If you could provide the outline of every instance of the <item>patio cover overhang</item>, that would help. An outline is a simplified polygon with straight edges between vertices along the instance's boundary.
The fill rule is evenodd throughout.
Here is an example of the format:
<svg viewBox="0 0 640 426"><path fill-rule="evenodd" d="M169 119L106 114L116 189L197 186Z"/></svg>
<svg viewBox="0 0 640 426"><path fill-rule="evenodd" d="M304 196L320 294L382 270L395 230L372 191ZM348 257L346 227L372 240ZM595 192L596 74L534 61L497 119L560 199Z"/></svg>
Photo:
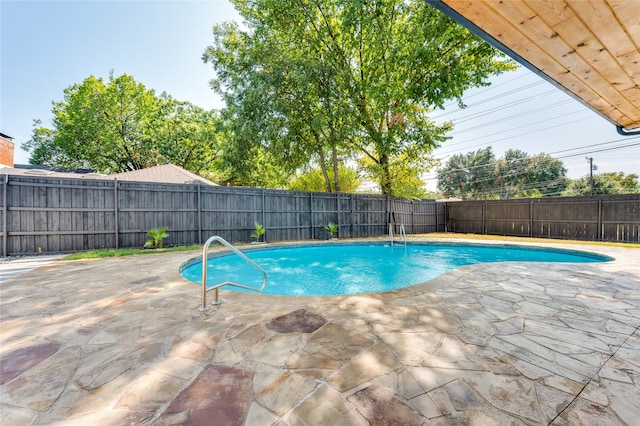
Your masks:
<svg viewBox="0 0 640 426"><path fill-rule="evenodd" d="M426 0L432 5L488 42L597 112L617 126L619 133L627 135L640 133L640 1L636 0Z"/></svg>

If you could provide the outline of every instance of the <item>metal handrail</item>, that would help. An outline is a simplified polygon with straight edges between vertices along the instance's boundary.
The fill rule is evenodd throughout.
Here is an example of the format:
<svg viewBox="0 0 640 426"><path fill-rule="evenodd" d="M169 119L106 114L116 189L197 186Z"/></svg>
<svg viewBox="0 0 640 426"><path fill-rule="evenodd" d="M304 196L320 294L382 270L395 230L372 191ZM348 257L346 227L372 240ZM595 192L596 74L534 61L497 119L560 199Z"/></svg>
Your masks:
<svg viewBox="0 0 640 426"><path fill-rule="evenodd" d="M393 224L391 223L389 223L389 238L391 247L393 247L394 243L393 232Z"/></svg>
<svg viewBox="0 0 640 426"><path fill-rule="evenodd" d="M399 234L402 242L404 243L404 244L406 248L407 242L407 238L405 228L403 223L401 223L400 226L400 230ZM393 229L394 225L393 223L389 223L389 232L390 244L392 248L394 245L394 238Z"/></svg>
<svg viewBox="0 0 640 426"><path fill-rule="evenodd" d="M266 271L240 251L234 247L220 236L213 236L208 239L204 245L202 255L202 299L200 311L205 311L209 309L207 305L207 292L214 289L214 300L211 304L220 304L218 288L226 285L244 288L256 291L262 291L266 285L267 279ZM263 283L259 288L229 281L224 281L207 288L207 254L209 246L214 240L224 245L236 254L263 273Z"/></svg>

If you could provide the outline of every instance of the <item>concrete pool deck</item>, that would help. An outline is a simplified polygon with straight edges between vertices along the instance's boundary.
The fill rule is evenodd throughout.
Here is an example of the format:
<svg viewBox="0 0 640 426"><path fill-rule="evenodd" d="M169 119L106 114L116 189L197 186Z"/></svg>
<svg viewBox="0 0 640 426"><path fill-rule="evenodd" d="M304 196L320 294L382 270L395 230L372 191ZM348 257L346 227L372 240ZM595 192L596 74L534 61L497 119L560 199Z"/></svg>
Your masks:
<svg viewBox="0 0 640 426"><path fill-rule="evenodd" d="M224 303L200 314L200 287L181 278L178 267L200 253L193 251L80 261L55 261L0 283L0 423L8 425L122 425L126 424L259 425L447 425L452 424L505 425L637 424L640 410L640 249L562 244L534 244L596 252L614 257L616 261L590 264L509 263L474 265L453 270L427 283L387 293L324 297L279 297L220 291Z"/></svg>

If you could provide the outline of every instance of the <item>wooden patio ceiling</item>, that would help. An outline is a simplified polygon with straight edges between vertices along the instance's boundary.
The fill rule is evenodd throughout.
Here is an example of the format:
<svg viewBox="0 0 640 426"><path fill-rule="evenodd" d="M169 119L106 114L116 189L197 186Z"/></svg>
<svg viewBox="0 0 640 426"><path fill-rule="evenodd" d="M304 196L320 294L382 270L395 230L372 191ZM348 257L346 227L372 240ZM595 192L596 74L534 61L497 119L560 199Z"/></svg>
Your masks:
<svg viewBox="0 0 640 426"><path fill-rule="evenodd" d="M431 4L487 41L596 111L615 124L621 134L636 134L640 129L640 0L426 0Z"/></svg>

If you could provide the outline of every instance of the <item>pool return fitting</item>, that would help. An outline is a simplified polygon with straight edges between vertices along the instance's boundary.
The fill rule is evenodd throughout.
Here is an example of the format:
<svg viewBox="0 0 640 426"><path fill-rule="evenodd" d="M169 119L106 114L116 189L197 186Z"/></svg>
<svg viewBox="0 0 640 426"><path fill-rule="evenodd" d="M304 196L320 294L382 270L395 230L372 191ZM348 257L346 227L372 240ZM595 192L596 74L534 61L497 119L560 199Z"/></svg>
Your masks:
<svg viewBox="0 0 640 426"><path fill-rule="evenodd" d="M240 251L233 246L228 242L219 236L213 236L208 239L204 245L202 255L202 297L200 311L206 311L210 308L207 305L207 292L213 290L214 292L214 300L210 303L216 305L221 303L218 290L221 287L226 285L248 289L256 291L262 291L266 285L267 279L266 271ZM214 241L222 244L260 271L263 273L263 281L260 287L254 287L230 281L224 281L207 288L207 271L208 251L209 247Z"/></svg>

